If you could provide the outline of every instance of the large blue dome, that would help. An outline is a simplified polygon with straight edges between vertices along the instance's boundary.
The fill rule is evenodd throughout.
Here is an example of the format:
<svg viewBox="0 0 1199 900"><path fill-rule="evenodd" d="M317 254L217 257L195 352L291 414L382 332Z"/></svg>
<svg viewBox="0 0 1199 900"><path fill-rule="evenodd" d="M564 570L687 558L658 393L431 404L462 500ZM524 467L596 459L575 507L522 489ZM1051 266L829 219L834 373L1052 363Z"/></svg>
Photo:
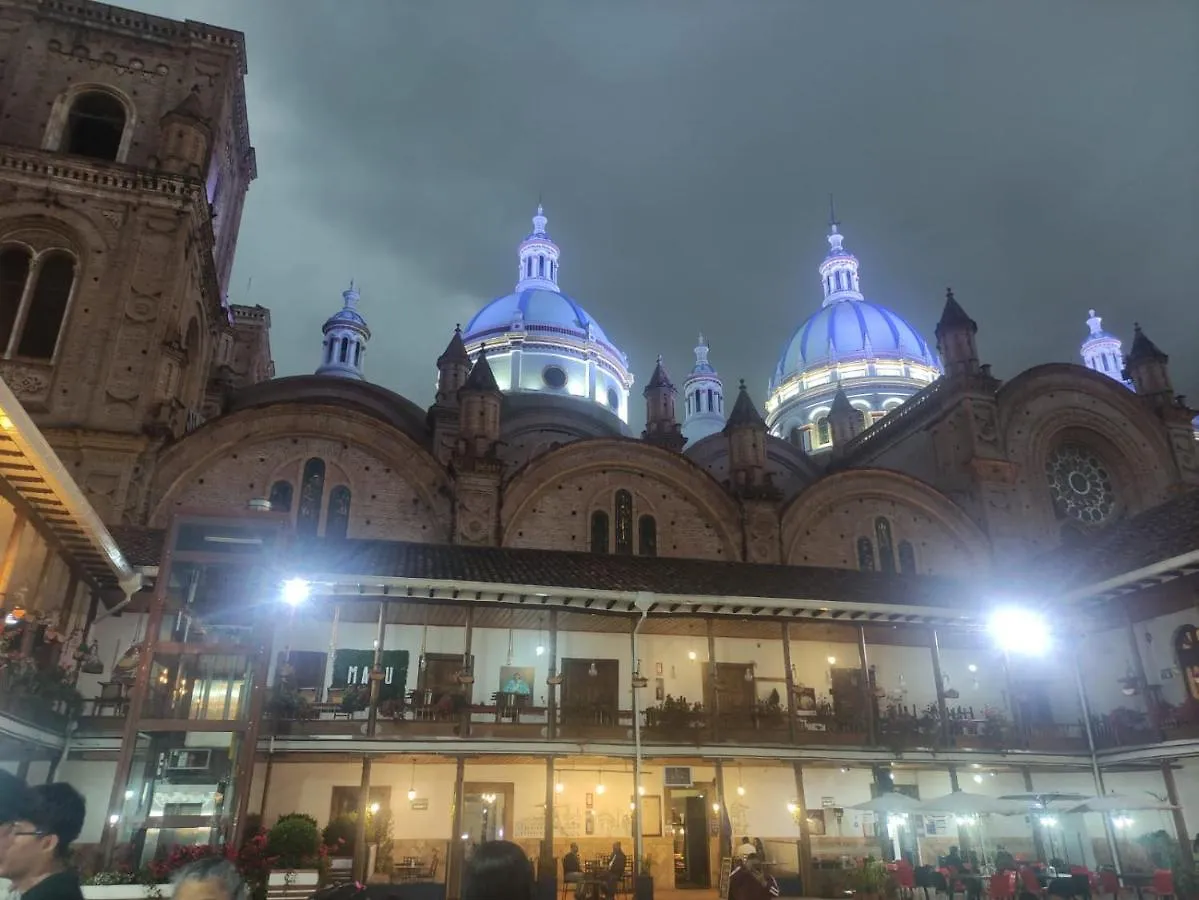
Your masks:
<svg viewBox="0 0 1199 900"><path fill-rule="evenodd" d="M829 303L800 325L786 345L776 369L773 385L795 374L820 366L859 359L900 359L918 362L939 369L940 363L934 351L912 325L891 310L863 300L848 300Z"/></svg>
<svg viewBox="0 0 1199 900"><path fill-rule="evenodd" d="M546 332L586 340L590 334L591 339L607 346L623 356L611 342L599 324L575 301L567 295L558 291L538 288L529 288L493 300L480 310L468 323L463 332L463 339L467 344L512 332L515 322L527 332Z"/></svg>

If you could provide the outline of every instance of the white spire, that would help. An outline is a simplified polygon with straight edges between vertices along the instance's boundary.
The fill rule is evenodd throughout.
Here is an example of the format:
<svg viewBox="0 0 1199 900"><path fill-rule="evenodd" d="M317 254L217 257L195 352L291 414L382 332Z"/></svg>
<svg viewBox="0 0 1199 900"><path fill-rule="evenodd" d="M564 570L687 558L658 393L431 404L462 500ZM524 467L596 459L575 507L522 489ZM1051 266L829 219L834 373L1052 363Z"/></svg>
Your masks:
<svg viewBox="0 0 1199 900"><path fill-rule="evenodd" d="M864 299L860 289L858 260L842 247L844 238L839 231L839 223L836 219L832 196L830 194L830 216L828 240L830 250L820 267L824 297L823 306L842 301L860 301Z"/></svg>
<svg viewBox="0 0 1199 900"><path fill-rule="evenodd" d="M325 321L322 331L324 335L321 362L315 374L365 380L364 369L366 345L371 336L370 330L361 314L357 310L360 295L352 279L349 288L342 294L343 308Z"/></svg>
<svg viewBox="0 0 1199 900"><path fill-rule="evenodd" d="M1102 330L1102 319L1092 308L1088 313L1087 323L1089 331L1088 337L1081 343L1080 352L1085 365L1089 368L1122 383L1126 383L1124 379L1124 358L1120 339Z"/></svg>
<svg viewBox="0 0 1199 900"><path fill-rule="evenodd" d="M690 444L723 430L726 420L722 382L718 374L709 361L709 344L701 333L694 349L696 363L684 382L682 391L685 403L685 415L682 431Z"/></svg>
<svg viewBox="0 0 1199 900"><path fill-rule="evenodd" d="M547 220L542 206L539 202L535 216L532 218L533 231L520 245L518 252L518 281L515 288L517 292L536 289L558 291L558 270L560 250L546 232Z"/></svg>

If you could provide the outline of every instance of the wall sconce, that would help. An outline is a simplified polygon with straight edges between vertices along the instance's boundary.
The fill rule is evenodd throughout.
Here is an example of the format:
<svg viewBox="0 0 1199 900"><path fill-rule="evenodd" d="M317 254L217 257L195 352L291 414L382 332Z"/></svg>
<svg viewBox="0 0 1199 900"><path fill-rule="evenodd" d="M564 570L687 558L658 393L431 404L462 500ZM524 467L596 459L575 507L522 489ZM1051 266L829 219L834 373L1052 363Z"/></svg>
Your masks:
<svg viewBox="0 0 1199 900"><path fill-rule="evenodd" d="M691 661L697 661L697 655L696 651L692 650L688 652L688 659Z"/></svg>
<svg viewBox="0 0 1199 900"><path fill-rule="evenodd" d="M560 794L564 792L564 783L560 781L555 783L554 789L556 793Z"/></svg>
<svg viewBox="0 0 1199 900"><path fill-rule="evenodd" d="M837 660L835 656L828 656L827 661L830 666L836 665Z"/></svg>
<svg viewBox="0 0 1199 900"><path fill-rule="evenodd" d="M595 662L591 661L588 671L589 677L598 677L598 669Z"/></svg>

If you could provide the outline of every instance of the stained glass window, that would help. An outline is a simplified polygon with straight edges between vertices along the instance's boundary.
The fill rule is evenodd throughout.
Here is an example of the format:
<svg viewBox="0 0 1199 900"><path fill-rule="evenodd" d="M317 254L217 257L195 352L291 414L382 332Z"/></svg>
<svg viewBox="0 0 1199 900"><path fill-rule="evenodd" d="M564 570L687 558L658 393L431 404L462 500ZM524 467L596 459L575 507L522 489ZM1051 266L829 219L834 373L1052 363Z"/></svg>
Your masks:
<svg viewBox="0 0 1199 900"><path fill-rule="evenodd" d="M277 481L271 487L269 497L272 511L279 512L288 512L292 509L293 491L293 485L288 481Z"/></svg>
<svg viewBox="0 0 1199 900"><path fill-rule="evenodd" d="M1088 525L1101 524L1111 516L1115 508L1115 497L1112 478L1109 470L1099 457L1083 446L1075 444L1063 444L1051 455L1046 464L1046 475L1056 515L1060 519L1072 519Z"/></svg>
<svg viewBox="0 0 1199 900"><path fill-rule="evenodd" d="M631 493L622 489L616 491L614 500L615 514L615 553L623 555L633 555L633 505Z"/></svg>
<svg viewBox="0 0 1199 900"><path fill-rule="evenodd" d="M328 512L326 517L325 536L333 538L345 538L347 534L351 499L351 492L348 486L339 485L330 491Z"/></svg>
<svg viewBox="0 0 1199 900"><path fill-rule="evenodd" d="M304 465L299 501L296 529L299 534L314 536L318 530L323 499L326 466L321 458L311 458Z"/></svg>
<svg viewBox="0 0 1199 900"><path fill-rule="evenodd" d="M606 512L598 510L592 513L590 525L591 529L591 552L606 555L609 551L609 518Z"/></svg>
<svg viewBox="0 0 1199 900"><path fill-rule="evenodd" d="M817 422L817 444L821 446L831 442L831 432L829 423L827 417L822 417Z"/></svg>
<svg viewBox="0 0 1199 900"><path fill-rule="evenodd" d="M917 570L913 545L907 540L898 542L898 551L899 571L906 574L915 574Z"/></svg>
<svg viewBox="0 0 1199 900"><path fill-rule="evenodd" d="M638 554L642 556L656 556L656 522L653 516L644 515L639 518Z"/></svg>
<svg viewBox="0 0 1199 900"><path fill-rule="evenodd" d="M878 555L880 568L882 572L892 573L896 571L891 528L890 522L884 517L880 517L875 520L875 529L878 546Z"/></svg>

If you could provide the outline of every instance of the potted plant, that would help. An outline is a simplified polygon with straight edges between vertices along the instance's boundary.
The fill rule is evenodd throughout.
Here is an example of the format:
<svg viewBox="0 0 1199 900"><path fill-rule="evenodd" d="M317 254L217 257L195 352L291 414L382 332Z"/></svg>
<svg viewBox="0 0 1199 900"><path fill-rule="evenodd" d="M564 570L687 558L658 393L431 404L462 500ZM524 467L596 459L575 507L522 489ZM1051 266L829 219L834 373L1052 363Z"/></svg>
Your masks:
<svg viewBox="0 0 1199 900"><path fill-rule="evenodd" d="M81 884L82 895L87 900L157 900L170 897L173 893L173 885L160 883L146 871L137 872L125 870L106 872L98 872L84 879Z"/></svg>
<svg viewBox="0 0 1199 900"><path fill-rule="evenodd" d="M367 709L370 702L370 687L359 685L348 687L343 694L340 703L341 712L351 715Z"/></svg>
<svg viewBox="0 0 1199 900"><path fill-rule="evenodd" d="M884 895L888 879L888 875L884 864L872 857L867 857L859 868L853 871L851 882L856 897L874 900Z"/></svg>
<svg viewBox="0 0 1199 900"><path fill-rule="evenodd" d="M268 881L269 886L302 887L316 887L319 883L321 850L320 839L316 820L310 816L299 813L292 813L280 817L267 835L266 849L273 862Z"/></svg>
<svg viewBox="0 0 1199 900"><path fill-rule="evenodd" d="M310 704L290 682L282 682L272 689L266 703L266 715L278 721L300 720L308 717L310 710Z"/></svg>

